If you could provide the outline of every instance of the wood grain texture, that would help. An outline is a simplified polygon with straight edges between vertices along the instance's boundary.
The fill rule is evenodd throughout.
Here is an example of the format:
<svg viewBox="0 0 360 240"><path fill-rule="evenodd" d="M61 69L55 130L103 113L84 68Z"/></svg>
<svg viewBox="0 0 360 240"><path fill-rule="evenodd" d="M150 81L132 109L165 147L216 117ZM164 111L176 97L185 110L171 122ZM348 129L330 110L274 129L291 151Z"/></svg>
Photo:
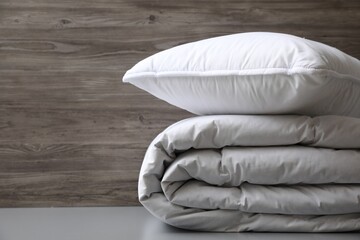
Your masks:
<svg viewBox="0 0 360 240"><path fill-rule="evenodd" d="M0 207L94 206L137 205L137 178L145 150L153 138L167 126L192 114L171 106L130 85L121 83L121 78L125 71L138 61L154 53L180 44L214 36L249 31L271 31L288 33L323 42L338 48L360 59L360 1L356 0L202 0L156 0L152 1L138 0L1 0L0 6Z"/></svg>

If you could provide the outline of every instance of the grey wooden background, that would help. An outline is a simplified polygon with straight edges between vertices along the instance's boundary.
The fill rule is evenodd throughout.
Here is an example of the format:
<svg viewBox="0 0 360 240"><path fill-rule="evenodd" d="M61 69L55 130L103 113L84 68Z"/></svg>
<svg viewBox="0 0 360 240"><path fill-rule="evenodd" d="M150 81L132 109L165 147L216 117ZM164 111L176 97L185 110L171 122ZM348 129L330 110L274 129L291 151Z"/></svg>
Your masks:
<svg viewBox="0 0 360 240"><path fill-rule="evenodd" d="M125 71L138 61L156 52L191 41L226 34L250 31L272 31L290 33L316 40L332 45L360 59L360 0L354 0L205 0L151 0L0 0L0 207L137 205L137 177L144 153L151 140L168 125L193 115L154 98L146 93L120 81Z"/></svg>

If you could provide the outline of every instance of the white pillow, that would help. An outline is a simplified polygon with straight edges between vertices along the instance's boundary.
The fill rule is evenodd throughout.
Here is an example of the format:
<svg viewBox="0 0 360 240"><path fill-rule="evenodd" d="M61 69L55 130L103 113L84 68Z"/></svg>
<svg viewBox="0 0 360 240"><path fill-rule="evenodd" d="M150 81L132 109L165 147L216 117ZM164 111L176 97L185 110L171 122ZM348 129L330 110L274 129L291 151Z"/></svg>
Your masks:
<svg viewBox="0 0 360 240"><path fill-rule="evenodd" d="M332 47L316 42L290 35L275 33L256 32L237 34L213 38L182 45L160 52L141 61L125 73L123 81L128 82L174 105L199 115L214 114L295 114L318 115L333 114L360 117L360 61Z"/></svg>

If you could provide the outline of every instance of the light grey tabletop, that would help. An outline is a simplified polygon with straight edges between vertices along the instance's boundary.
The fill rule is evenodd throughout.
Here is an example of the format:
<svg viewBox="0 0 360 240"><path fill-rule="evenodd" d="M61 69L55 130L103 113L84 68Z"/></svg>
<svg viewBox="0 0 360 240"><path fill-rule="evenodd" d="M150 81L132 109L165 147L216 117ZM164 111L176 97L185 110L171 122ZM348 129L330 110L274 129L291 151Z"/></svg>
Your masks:
<svg viewBox="0 0 360 240"><path fill-rule="evenodd" d="M134 239L139 240L147 240L149 239L162 240L204 239L209 240L216 239L259 240L263 239L270 240L297 239L313 240L317 239L324 240L360 240L360 233L314 234L306 234L294 233L290 234L282 233L208 233L185 231L168 226L153 217L143 207L94 207L92 208L24 208L0 209L0 240L96 240L118 240L122 239L130 240Z"/></svg>

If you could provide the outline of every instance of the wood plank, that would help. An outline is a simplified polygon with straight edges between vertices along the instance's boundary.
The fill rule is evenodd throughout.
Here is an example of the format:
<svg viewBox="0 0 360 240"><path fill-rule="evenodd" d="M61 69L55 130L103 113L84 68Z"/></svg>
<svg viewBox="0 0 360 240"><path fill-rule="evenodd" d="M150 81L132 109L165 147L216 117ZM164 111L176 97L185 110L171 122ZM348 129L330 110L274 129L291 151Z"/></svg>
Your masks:
<svg viewBox="0 0 360 240"><path fill-rule="evenodd" d="M182 1L168 0L147 1L141 0L62 0L1 0L0 8L0 207L38 206L92 206L137 205L137 178L143 156L148 145L154 137L170 124L193 115L183 110L174 107L128 84L121 83L121 79L126 70L140 60L156 52L185 43L214 36L249 31L270 31L288 33L322 42L338 48L360 59L360 0L201 0L186 0Z"/></svg>
<svg viewBox="0 0 360 240"><path fill-rule="evenodd" d="M141 148L135 148L129 144L89 144L85 145L75 144L9 144L0 146L0 190L0 203L1 207L54 206L87 206L133 204L137 204L136 190L138 174L145 149Z"/></svg>

